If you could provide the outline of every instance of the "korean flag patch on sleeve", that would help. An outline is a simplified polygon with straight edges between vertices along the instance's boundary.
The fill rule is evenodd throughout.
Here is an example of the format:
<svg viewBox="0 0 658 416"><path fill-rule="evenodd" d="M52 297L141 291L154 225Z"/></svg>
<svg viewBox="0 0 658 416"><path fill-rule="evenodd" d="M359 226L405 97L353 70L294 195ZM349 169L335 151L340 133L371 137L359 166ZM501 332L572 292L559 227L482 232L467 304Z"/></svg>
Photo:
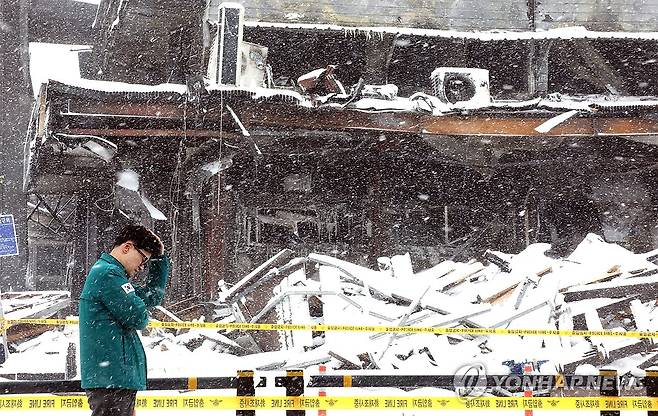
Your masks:
<svg viewBox="0 0 658 416"><path fill-rule="evenodd" d="M129 294L135 291L134 287L130 284L132 283L126 283L121 286L125 293L128 294Z"/></svg>

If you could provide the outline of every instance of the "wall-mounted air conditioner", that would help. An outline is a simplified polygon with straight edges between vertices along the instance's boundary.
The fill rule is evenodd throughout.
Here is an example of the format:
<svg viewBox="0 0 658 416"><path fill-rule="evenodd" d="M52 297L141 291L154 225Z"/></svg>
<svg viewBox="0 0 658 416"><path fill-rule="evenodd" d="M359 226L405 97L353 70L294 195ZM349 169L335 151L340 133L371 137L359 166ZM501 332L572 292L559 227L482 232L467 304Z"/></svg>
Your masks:
<svg viewBox="0 0 658 416"><path fill-rule="evenodd" d="M244 6L236 3L221 3L218 8L218 20L216 24L217 30L212 41L207 70L207 75L211 83L222 85L238 86L248 88L263 87L265 83L266 69L267 47L243 41Z"/></svg>
<svg viewBox="0 0 658 416"><path fill-rule="evenodd" d="M242 5L235 3L223 3L219 5L218 16L218 29L212 43L207 71L207 75L211 82L224 85L239 85L240 77L240 48L242 43L243 31L244 9Z"/></svg>
<svg viewBox="0 0 658 416"><path fill-rule="evenodd" d="M489 71L485 69L475 68L463 68L441 67L436 69L431 73L431 78L434 94L437 97L444 103L450 107L457 109L471 109L489 106L491 102L489 87Z"/></svg>

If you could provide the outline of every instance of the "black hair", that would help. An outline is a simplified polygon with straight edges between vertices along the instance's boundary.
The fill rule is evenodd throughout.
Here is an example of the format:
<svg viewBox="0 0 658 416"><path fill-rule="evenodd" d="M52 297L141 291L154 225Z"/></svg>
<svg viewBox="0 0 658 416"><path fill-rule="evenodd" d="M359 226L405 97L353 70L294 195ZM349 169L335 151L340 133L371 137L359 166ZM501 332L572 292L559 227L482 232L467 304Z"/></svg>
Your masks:
<svg viewBox="0 0 658 416"><path fill-rule="evenodd" d="M114 241L113 247L116 247L128 241L132 241L137 248L148 251L150 253L154 256L158 256L162 255L162 248L154 233L144 226L137 224L132 224L126 226L119 232Z"/></svg>

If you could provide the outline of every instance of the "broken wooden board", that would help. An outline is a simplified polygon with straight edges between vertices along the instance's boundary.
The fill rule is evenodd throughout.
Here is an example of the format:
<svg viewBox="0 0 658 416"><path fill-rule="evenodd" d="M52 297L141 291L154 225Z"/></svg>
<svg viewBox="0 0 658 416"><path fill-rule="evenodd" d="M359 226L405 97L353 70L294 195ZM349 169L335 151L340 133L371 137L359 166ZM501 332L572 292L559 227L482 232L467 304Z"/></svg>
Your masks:
<svg viewBox="0 0 658 416"><path fill-rule="evenodd" d="M498 298L507 292L512 290L525 280L525 277L519 275L509 274L510 275L498 276L492 281L483 283L478 285L478 298L485 303L489 303Z"/></svg>
<svg viewBox="0 0 658 416"><path fill-rule="evenodd" d="M564 293L564 298L566 302L571 302L579 300L597 298L613 298L626 297L636 295L641 301L656 300L658 297L655 290L658 280L658 276L646 276L648 277L631 278L608 282L575 287L570 289Z"/></svg>
<svg viewBox="0 0 658 416"><path fill-rule="evenodd" d="M354 362L332 351L328 351L328 355L342 363L342 365L339 369L346 370L360 370L362 367ZM355 357L356 359L356 354Z"/></svg>
<svg viewBox="0 0 658 416"><path fill-rule="evenodd" d="M70 293L66 291L28 291L26 292L2 292L1 299L4 319L12 320L27 319L40 319L52 317L65 310L70 306ZM6 332L6 341L11 343L20 341L31 338L44 333L52 329L52 327L43 325L17 324L8 328Z"/></svg>
<svg viewBox="0 0 658 416"><path fill-rule="evenodd" d="M70 293L66 291L30 291L28 292L3 292L1 298L5 319L13 320L24 319L37 319L50 317L62 310L66 308L70 305Z"/></svg>
<svg viewBox="0 0 658 416"><path fill-rule="evenodd" d="M440 278L449 273L455 270L456 263L450 260L446 260L428 269L426 269L414 274L414 280L425 279L429 279L434 280Z"/></svg>
<svg viewBox="0 0 658 416"><path fill-rule="evenodd" d="M293 253L292 250L287 249L283 249L274 256L259 266L229 289L226 293L220 295L220 301L227 303L233 303L240 297L244 296L258 287L263 282L259 279L274 267L285 265L284 264L291 259Z"/></svg>
<svg viewBox="0 0 658 416"><path fill-rule="evenodd" d="M453 271L436 280L433 287L437 290L441 291L445 291L452 287L456 286L478 273L485 269L485 266L479 262L469 264L465 264L460 267L458 267Z"/></svg>
<svg viewBox="0 0 658 416"><path fill-rule="evenodd" d="M592 277L581 282L582 285L603 282L608 281L612 279L621 275L622 273L620 265L616 264L607 269L604 273Z"/></svg>

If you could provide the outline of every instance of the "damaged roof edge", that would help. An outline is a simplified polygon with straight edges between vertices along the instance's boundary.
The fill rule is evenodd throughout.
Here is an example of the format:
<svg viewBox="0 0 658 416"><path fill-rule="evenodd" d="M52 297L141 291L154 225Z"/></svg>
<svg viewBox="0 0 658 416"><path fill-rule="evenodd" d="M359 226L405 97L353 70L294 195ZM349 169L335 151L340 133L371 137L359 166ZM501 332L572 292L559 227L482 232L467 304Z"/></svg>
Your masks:
<svg viewBox="0 0 658 416"><path fill-rule="evenodd" d="M358 109L326 106L310 108L287 101L277 102L273 98L253 100L249 92L234 91L218 93L211 91L202 104L206 106L219 103L221 98L231 98L231 103L242 104L236 110L246 129L305 129L310 125L319 130L350 130L460 136L576 137L658 135L658 124L653 117L656 101L619 100L612 108L600 108L595 111L589 111L591 103L578 102L575 109L571 101L554 103L549 100L532 101L536 108L511 109L506 107L496 109L494 105L468 111L447 113L440 116L424 112L413 111L371 112ZM67 101L62 103L56 118L49 118L49 126L58 132L77 135L114 136L176 136L181 134L181 126L187 115L179 100L185 100L187 95L183 94L172 101L174 93L150 93L146 97L126 91L119 93L108 93L55 84L49 92L49 100L61 101L57 93L63 94ZM199 129L185 130L186 137L215 136L224 111L209 107L203 115ZM578 112L542 133L535 130L564 110L578 110ZM149 105L125 105L145 97ZM148 123L150 118L159 120L160 124L156 128ZM237 132L237 125L231 123L230 131ZM114 125L108 125L108 117L115 119ZM91 123L84 118L96 119L96 124ZM72 99L76 96L81 97L80 102ZM585 110L579 107L588 104Z"/></svg>
<svg viewBox="0 0 658 416"><path fill-rule="evenodd" d="M149 85L82 79L73 82L69 81L65 82L50 79L46 85L48 90L92 98L106 98L112 96L135 100L146 100L164 98L174 101L184 101L190 94L185 84L170 84ZM258 88L247 88L230 86L210 85L205 88L210 95L219 94L230 96L240 95L253 100L276 101L290 102L305 106L310 106L307 100L297 92L284 89Z"/></svg>
<svg viewBox="0 0 658 416"><path fill-rule="evenodd" d="M324 24L286 23L246 21L244 26L256 28L277 28L281 29L343 32L347 35L351 34L355 36L362 35L366 37L377 36L383 36L387 34L447 38L457 38L487 41L522 40L573 39L623 39L658 40L658 32L613 32L591 31L582 26L567 27L540 31L511 31L503 30L481 31L464 31L429 29L406 27L387 27L365 26L361 27Z"/></svg>
<svg viewBox="0 0 658 416"><path fill-rule="evenodd" d="M586 112L627 113L631 111L643 113L654 113L658 108L658 97L650 96L640 96L618 97L612 102L608 96L596 95L581 96L554 95L543 98L517 101L507 100L494 100L470 109L449 109L445 112L433 113L434 116L466 112L472 114L479 112L522 112L542 110L553 112L576 110ZM49 80L46 90L50 91L98 99L114 97L130 100L138 100L166 99L172 101L185 101L189 95L185 85L176 84L145 85L89 80L71 83ZM243 97L252 100L288 103L310 108L309 100L297 92L284 89L266 88L247 88L228 86L208 86L207 91L211 97L216 94L234 98ZM415 105L413 97L397 97L396 100L362 98L347 106L322 105L318 107L337 111L343 108L367 112L372 111L426 113Z"/></svg>

